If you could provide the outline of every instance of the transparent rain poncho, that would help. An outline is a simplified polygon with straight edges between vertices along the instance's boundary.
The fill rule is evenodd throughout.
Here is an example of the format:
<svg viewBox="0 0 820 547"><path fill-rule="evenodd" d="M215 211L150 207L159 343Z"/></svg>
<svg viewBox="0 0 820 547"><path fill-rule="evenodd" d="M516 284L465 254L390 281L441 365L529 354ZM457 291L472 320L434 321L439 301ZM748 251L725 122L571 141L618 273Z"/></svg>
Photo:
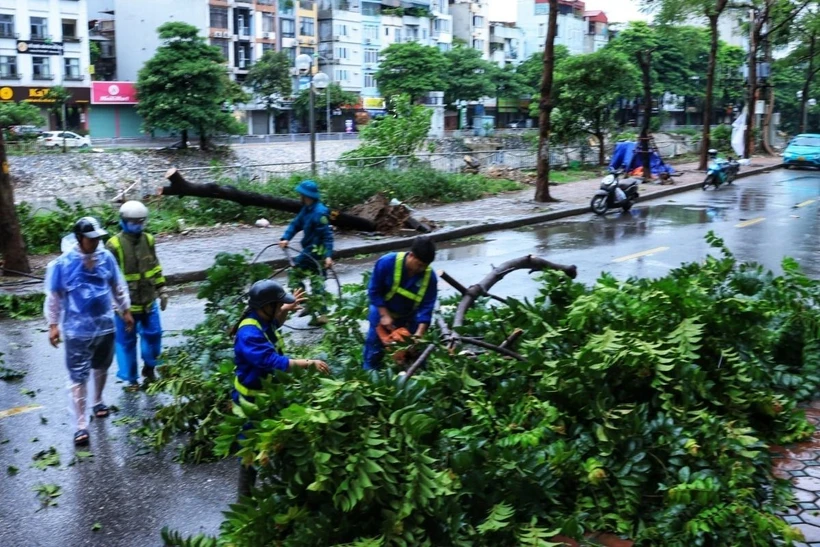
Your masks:
<svg viewBox="0 0 820 547"><path fill-rule="evenodd" d="M45 284L46 301L44 307L44 312L49 324L61 324L64 337L88 339L114 332L114 310L125 311L131 306L127 285L112 254L101 246L92 254L83 254L76 245L48 265Z"/></svg>

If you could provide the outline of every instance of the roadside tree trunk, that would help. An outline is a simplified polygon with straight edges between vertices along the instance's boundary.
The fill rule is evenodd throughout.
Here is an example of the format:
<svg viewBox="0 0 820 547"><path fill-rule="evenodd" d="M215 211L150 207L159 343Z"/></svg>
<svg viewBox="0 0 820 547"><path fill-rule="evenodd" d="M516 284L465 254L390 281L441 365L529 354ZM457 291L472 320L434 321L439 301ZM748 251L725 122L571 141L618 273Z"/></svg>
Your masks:
<svg viewBox="0 0 820 547"><path fill-rule="evenodd" d="M639 149L643 174L643 180L647 181L651 180L651 176L649 141L650 126L652 111L651 67L652 61L652 50L636 53L642 74L644 111L641 131L639 139Z"/></svg>
<svg viewBox="0 0 820 547"><path fill-rule="evenodd" d="M717 13L708 16L710 36L710 48L707 72L707 80L703 110L703 128L699 159L699 170L706 170L708 162L708 151L711 147L710 138L711 125L713 112L714 90L716 75L717 57L719 45L719 38L718 23L719 17L727 2L718 2Z"/></svg>
<svg viewBox="0 0 820 547"><path fill-rule="evenodd" d="M749 69L747 99L748 106L746 124L746 132L744 136L744 158L750 158L754 151L754 126L757 94L757 63L759 27L755 10L751 10L750 52L749 55Z"/></svg>
<svg viewBox="0 0 820 547"><path fill-rule="evenodd" d="M206 150L208 144L206 132L204 128L200 127L199 135L200 143L200 150Z"/></svg>
<svg viewBox="0 0 820 547"><path fill-rule="evenodd" d="M550 195L549 189L551 114L553 107L552 93L554 70L554 44L557 31L558 0L549 0L549 13L548 26L544 56L544 68L542 77L539 119L539 136L538 163L535 198L536 202L546 202L555 201Z"/></svg>
<svg viewBox="0 0 820 547"><path fill-rule="evenodd" d="M188 131L189 130L185 129L181 131L181 141L180 148L183 149L187 149L188 135Z"/></svg>
<svg viewBox="0 0 820 547"><path fill-rule="evenodd" d="M808 66L806 72L806 77L803 84L802 91L800 115L800 133L807 133L807 118L806 114L809 98L809 93L811 84L818 72L818 68L815 68L815 54L817 46L817 35L812 33L809 44Z"/></svg>
<svg viewBox="0 0 820 547"><path fill-rule="evenodd" d="M0 254L3 258L4 273L13 273L8 270L24 273L30 273L31 269L26 252L26 250L14 204L13 188L10 177L5 143L2 130L0 130Z"/></svg>

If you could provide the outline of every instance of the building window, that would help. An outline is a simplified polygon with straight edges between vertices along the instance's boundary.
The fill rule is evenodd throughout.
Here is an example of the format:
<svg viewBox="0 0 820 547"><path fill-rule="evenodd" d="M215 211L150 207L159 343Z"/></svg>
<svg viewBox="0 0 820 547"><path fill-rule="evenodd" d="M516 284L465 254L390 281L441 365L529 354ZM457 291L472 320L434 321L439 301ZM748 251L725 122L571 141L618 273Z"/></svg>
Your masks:
<svg viewBox="0 0 820 547"><path fill-rule="evenodd" d="M229 55L230 41L222 39L211 39L211 45L215 46L220 48L222 55L226 61L229 59Z"/></svg>
<svg viewBox="0 0 820 547"><path fill-rule="evenodd" d="M349 76L348 71L349 70L343 69L338 69L335 71L336 77L336 81L347 81Z"/></svg>
<svg viewBox="0 0 820 547"><path fill-rule="evenodd" d="M436 19L434 23L434 30L439 32L450 33L449 20L443 19Z"/></svg>
<svg viewBox="0 0 820 547"><path fill-rule="evenodd" d="M484 17L482 16L473 16L473 26L476 28L483 28L484 26Z"/></svg>
<svg viewBox="0 0 820 547"><path fill-rule="evenodd" d="M447 43L438 43L438 47L441 52L446 52L451 50L451 44Z"/></svg>
<svg viewBox="0 0 820 547"><path fill-rule="evenodd" d="M542 37L546 36L547 25L545 24L539 24L538 27L538 37Z"/></svg>
<svg viewBox="0 0 820 547"><path fill-rule="evenodd" d="M399 28L397 28L395 33L393 35L395 36L397 45L400 41L401 43L401 29Z"/></svg>
<svg viewBox="0 0 820 547"><path fill-rule="evenodd" d="M278 9L280 15L293 15L294 11L294 0L279 0Z"/></svg>
<svg viewBox="0 0 820 547"><path fill-rule="evenodd" d="M300 34L304 36L315 36L315 22L311 19L302 19L300 23L301 25Z"/></svg>
<svg viewBox="0 0 820 547"><path fill-rule="evenodd" d="M51 79L52 77L50 69L50 63L48 57L32 57L33 69L33 75L34 79Z"/></svg>
<svg viewBox="0 0 820 547"><path fill-rule="evenodd" d="M246 10L235 10L235 34L247 36L251 36L251 17L250 13Z"/></svg>
<svg viewBox="0 0 820 547"><path fill-rule="evenodd" d="M282 50L286 53L286 54L289 60L292 64L295 63L296 55L296 48L294 47L289 47L291 48L286 48Z"/></svg>
<svg viewBox="0 0 820 547"><path fill-rule="evenodd" d="M364 53L364 62L367 64L377 64L379 61L379 52L377 49L367 48Z"/></svg>
<svg viewBox="0 0 820 547"><path fill-rule="evenodd" d="M62 34L64 40L73 39L77 39L77 27L76 20L62 19Z"/></svg>
<svg viewBox="0 0 820 547"><path fill-rule="evenodd" d="M425 40L426 40L428 36L428 32L427 29L422 29L422 39Z"/></svg>
<svg viewBox="0 0 820 547"><path fill-rule="evenodd" d="M285 38L295 38L295 22L292 20L282 19L280 20L281 32L281 36Z"/></svg>
<svg viewBox="0 0 820 547"><path fill-rule="evenodd" d="M221 7L210 7L210 27L214 28L227 29L229 28L228 21L228 9Z"/></svg>
<svg viewBox="0 0 820 547"><path fill-rule="evenodd" d="M114 43L110 41L97 42L100 44L101 52L101 57L106 58L111 58L115 57L115 50Z"/></svg>
<svg viewBox="0 0 820 547"><path fill-rule="evenodd" d="M274 14L270 13L262 13L262 32L266 32L268 33L275 32L275 18Z"/></svg>
<svg viewBox="0 0 820 547"><path fill-rule="evenodd" d="M64 58L64 69L65 79L70 80L78 80L82 79L80 72L80 63L78 58Z"/></svg>
<svg viewBox="0 0 820 547"><path fill-rule="evenodd" d="M314 56L316 51L314 47L300 47L300 54L302 54L309 55L312 59Z"/></svg>
<svg viewBox="0 0 820 547"><path fill-rule="evenodd" d="M266 52L275 50L274 45L275 44L267 43L263 43L262 46L262 54L264 55Z"/></svg>
<svg viewBox="0 0 820 547"><path fill-rule="evenodd" d="M17 71L16 56L0 56L0 77L4 78L15 77L17 76Z"/></svg>
<svg viewBox="0 0 820 547"><path fill-rule="evenodd" d="M338 47L336 48L335 49L335 58L338 59L348 59L349 57L349 53L348 48L342 47Z"/></svg>
<svg viewBox="0 0 820 547"><path fill-rule="evenodd" d="M377 82L373 74L365 74L364 77L364 87L367 88L377 88Z"/></svg>
<svg viewBox="0 0 820 547"><path fill-rule="evenodd" d="M340 36L348 36L348 30L347 25L343 24L337 24L336 26L335 24L335 29L334 34Z"/></svg>
<svg viewBox="0 0 820 547"><path fill-rule="evenodd" d="M0 37L14 37L14 16L7 14L0 14Z"/></svg>
<svg viewBox="0 0 820 547"><path fill-rule="evenodd" d="M480 51L484 51L484 40L474 39L473 42L473 49L479 50Z"/></svg>
<svg viewBox="0 0 820 547"><path fill-rule="evenodd" d="M365 25L363 31L363 36L365 40L378 40L379 35L378 30L378 26L372 25Z"/></svg>
<svg viewBox="0 0 820 547"><path fill-rule="evenodd" d="M38 39L42 40L47 38L48 34L47 19L39 17L30 17L30 27L31 39Z"/></svg>
<svg viewBox="0 0 820 547"><path fill-rule="evenodd" d="M364 2L362 5L362 15L367 16L380 16L380 7L378 3L374 3Z"/></svg>
<svg viewBox="0 0 820 547"><path fill-rule="evenodd" d="M389 27L385 27L385 36L388 37L389 37L390 32L390 28Z"/></svg>
<svg viewBox="0 0 820 547"><path fill-rule="evenodd" d="M250 45L246 43L236 42L236 49L235 53L236 55L235 64L236 68L241 69L248 69L252 62Z"/></svg>

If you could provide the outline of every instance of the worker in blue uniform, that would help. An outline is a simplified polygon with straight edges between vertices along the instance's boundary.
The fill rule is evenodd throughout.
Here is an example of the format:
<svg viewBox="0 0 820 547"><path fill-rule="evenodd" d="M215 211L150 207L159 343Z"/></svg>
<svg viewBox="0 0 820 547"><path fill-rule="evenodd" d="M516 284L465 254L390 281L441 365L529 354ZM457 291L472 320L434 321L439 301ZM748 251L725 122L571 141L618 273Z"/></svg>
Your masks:
<svg viewBox="0 0 820 547"><path fill-rule="evenodd" d="M420 236L415 239L409 252L391 253L380 258L375 265L369 284L368 293L370 303L368 319L370 324L363 352L364 370L379 369L384 353L384 346L377 332L379 326L388 331L403 327L417 337L423 336L430 325L437 298L437 276L430 266L435 258L436 249L433 241L426 237Z"/></svg>
<svg viewBox="0 0 820 547"><path fill-rule="evenodd" d="M277 371L289 371L291 367L314 368L323 373L328 373L329 369L325 361L314 359L296 359L285 356L284 341L279 330L290 312L300 310L300 305L305 299L303 290L297 290L292 294L287 293L279 283L271 280L263 280L255 283L250 289L248 307L233 332L235 339L234 347L236 371L232 396L234 402L238 403L241 397L252 402L256 393L262 388L262 380L270 377ZM243 465L240 472L239 487L239 497L249 496L256 479L256 468Z"/></svg>
<svg viewBox="0 0 820 547"><path fill-rule="evenodd" d="M306 306L306 311L312 315L311 325L323 325L327 323L326 308L323 303L325 292L324 286L327 275L327 269L332 266L333 240L333 233L330 223L330 211L320 200L320 193L317 184L311 180L304 180L297 186L296 191L300 196L303 207L290 224L280 240L279 244L282 249L287 248L291 239L301 230L304 234L301 242L302 251L294 260L294 264L288 274L288 284L293 289L297 288L305 289L304 280L310 280L311 297Z"/></svg>

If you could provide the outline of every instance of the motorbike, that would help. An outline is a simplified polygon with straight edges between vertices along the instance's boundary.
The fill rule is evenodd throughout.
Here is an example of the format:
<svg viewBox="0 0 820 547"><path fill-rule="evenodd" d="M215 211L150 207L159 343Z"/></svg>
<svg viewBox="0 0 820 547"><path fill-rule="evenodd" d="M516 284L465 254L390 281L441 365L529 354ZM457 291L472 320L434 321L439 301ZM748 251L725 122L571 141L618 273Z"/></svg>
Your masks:
<svg viewBox="0 0 820 547"><path fill-rule="evenodd" d="M708 167L707 175L702 184L702 190L706 190L709 186L713 186L716 190L721 184L731 184L736 178L740 168L740 163L733 158L727 159L716 159L711 162Z"/></svg>
<svg viewBox="0 0 820 547"><path fill-rule="evenodd" d="M624 211L629 211L638 198L638 180L620 181L620 177L623 173L623 170L613 171L601 180L600 188L592 199L590 204L592 212L598 215L604 215L611 208L620 208ZM618 202L615 190L619 187L627 197L622 201Z"/></svg>

